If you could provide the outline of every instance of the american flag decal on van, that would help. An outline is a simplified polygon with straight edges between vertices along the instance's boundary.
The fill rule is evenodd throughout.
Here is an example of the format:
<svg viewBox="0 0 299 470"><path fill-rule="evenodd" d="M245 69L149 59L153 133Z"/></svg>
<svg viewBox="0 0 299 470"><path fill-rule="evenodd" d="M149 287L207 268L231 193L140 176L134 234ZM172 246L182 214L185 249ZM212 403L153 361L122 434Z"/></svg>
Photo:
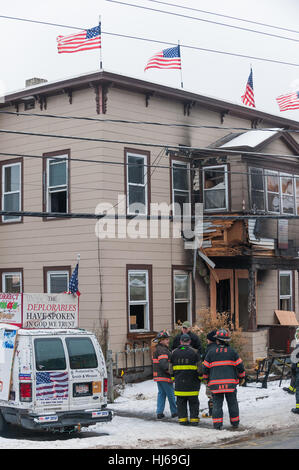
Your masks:
<svg viewBox="0 0 299 470"><path fill-rule="evenodd" d="M36 377L36 398L43 399L64 398L68 398L68 372L37 372Z"/></svg>

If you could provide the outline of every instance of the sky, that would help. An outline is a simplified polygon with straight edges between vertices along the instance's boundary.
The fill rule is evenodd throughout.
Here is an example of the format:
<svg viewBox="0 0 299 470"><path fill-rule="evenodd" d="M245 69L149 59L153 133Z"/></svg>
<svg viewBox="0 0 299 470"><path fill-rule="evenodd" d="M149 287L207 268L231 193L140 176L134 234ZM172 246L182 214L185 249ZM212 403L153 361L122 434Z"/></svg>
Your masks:
<svg viewBox="0 0 299 470"><path fill-rule="evenodd" d="M299 110L280 112L275 97L290 92L299 88L299 33L277 29L181 8L186 7L235 17L296 31L298 23L299 4L298 0L171 0L163 0L167 5L148 0L113 0L43 0L11 0L7 2L1 2L0 15L54 23L62 26L50 26L0 18L0 61L2 65L0 73L0 86L4 94L24 88L26 79L34 77L55 81L99 70L100 50L85 51L72 54L57 54L56 36L74 34L77 30L64 27L69 26L85 29L96 26L100 15L102 20L102 57L104 70L178 88L182 87L180 71L152 69L144 72L145 64L153 54L180 42L181 46L183 88L187 91L239 104L252 66L256 109L298 121ZM293 63L298 66L292 66L186 48L185 45ZM199 19L222 23L280 36L279 38L201 21ZM151 9L177 13L172 15L129 6L133 4ZM162 43L120 37L115 35L125 35L158 41Z"/></svg>

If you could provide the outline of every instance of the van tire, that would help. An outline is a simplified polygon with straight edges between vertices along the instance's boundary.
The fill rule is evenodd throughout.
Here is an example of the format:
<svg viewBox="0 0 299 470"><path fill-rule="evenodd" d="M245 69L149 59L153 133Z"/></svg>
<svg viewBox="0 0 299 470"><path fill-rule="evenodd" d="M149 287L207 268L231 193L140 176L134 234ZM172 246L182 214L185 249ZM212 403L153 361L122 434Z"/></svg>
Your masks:
<svg viewBox="0 0 299 470"><path fill-rule="evenodd" d="M0 435L4 434L7 430L8 428L8 424L4 418L2 412L0 412Z"/></svg>

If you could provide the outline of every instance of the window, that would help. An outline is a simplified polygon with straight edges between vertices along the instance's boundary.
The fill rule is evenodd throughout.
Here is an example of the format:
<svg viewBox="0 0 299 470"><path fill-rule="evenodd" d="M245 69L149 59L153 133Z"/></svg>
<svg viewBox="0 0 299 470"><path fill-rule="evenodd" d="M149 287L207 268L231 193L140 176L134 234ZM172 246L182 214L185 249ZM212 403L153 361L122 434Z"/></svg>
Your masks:
<svg viewBox="0 0 299 470"><path fill-rule="evenodd" d="M149 330L150 326L149 311L149 274L148 270L128 270L128 299L129 321L129 331L131 332L143 330Z"/></svg>
<svg viewBox="0 0 299 470"><path fill-rule="evenodd" d="M203 170L203 189L204 209L209 211L216 210L228 210L227 183L227 165L222 166L204 167Z"/></svg>
<svg viewBox="0 0 299 470"><path fill-rule="evenodd" d="M36 369L38 371L64 370L66 369L66 362L64 350L63 345L61 339L57 338L45 338L41 339L35 339L34 342Z"/></svg>
<svg viewBox="0 0 299 470"><path fill-rule="evenodd" d="M84 337L80 338L66 338L66 342L70 361L70 369L82 369L97 368L98 364L97 358L94 347L90 338Z"/></svg>
<svg viewBox="0 0 299 470"><path fill-rule="evenodd" d="M44 267L44 291L47 293L62 293L68 291L69 280L70 276L70 267Z"/></svg>
<svg viewBox="0 0 299 470"><path fill-rule="evenodd" d="M175 272L173 280L174 284L174 321L175 323L187 321L190 321L191 315L191 296L190 291L191 287L190 278L190 274L185 272Z"/></svg>
<svg viewBox="0 0 299 470"><path fill-rule="evenodd" d="M280 211L280 190L279 175L277 171L275 171L265 170L266 180L267 208L268 212L279 213Z"/></svg>
<svg viewBox="0 0 299 470"><path fill-rule="evenodd" d="M257 168L249 168L250 182L251 202L251 206L253 210L261 211L265 210L264 191L264 178L263 169Z"/></svg>
<svg viewBox="0 0 299 470"><path fill-rule="evenodd" d="M266 169L258 168L249 168L250 180L251 205L252 209L262 211L266 209L269 213L294 214L299 214L299 178L294 175Z"/></svg>
<svg viewBox="0 0 299 470"><path fill-rule="evenodd" d="M44 154L45 158L44 169L44 210L47 212L52 212L65 213L69 212L69 151L62 152L55 152L48 154Z"/></svg>
<svg viewBox="0 0 299 470"><path fill-rule="evenodd" d="M9 164L4 164L2 167L2 209L5 211L21 211L21 162L17 163ZM3 222L13 222L20 221L22 217L13 215L9 216L5 215L1 217Z"/></svg>
<svg viewBox="0 0 299 470"><path fill-rule="evenodd" d="M190 166L188 163L177 161L172 161L172 201L174 205L174 215L180 215L184 213L184 208L183 204L187 204L190 203ZM176 208L176 204L180 206L180 210ZM188 209L189 212L189 206Z"/></svg>
<svg viewBox="0 0 299 470"><path fill-rule="evenodd" d="M138 213L144 215L148 214L148 183L149 179L148 168L148 154L141 154L126 152L126 159L127 171L126 169L127 179L126 183L127 187L127 214L134 214Z"/></svg>
<svg viewBox="0 0 299 470"><path fill-rule="evenodd" d="M294 179L292 175L285 174L281 173L280 184L281 182L281 210L283 214L294 214L295 203L294 198L294 185L293 181Z"/></svg>
<svg viewBox="0 0 299 470"><path fill-rule="evenodd" d="M10 271L8 272L2 271L2 289L1 291L5 293L21 293L22 291L22 272L14 271L16 272Z"/></svg>
<svg viewBox="0 0 299 470"><path fill-rule="evenodd" d="M280 271L279 274L279 309L282 310L292 311L293 309L293 294L292 290L293 280L293 275L292 271Z"/></svg>

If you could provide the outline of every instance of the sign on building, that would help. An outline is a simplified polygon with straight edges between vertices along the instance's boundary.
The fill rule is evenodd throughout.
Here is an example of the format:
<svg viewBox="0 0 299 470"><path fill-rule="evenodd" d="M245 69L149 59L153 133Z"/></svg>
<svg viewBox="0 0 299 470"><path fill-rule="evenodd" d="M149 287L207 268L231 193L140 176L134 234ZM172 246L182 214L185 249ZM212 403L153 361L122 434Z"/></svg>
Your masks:
<svg viewBox="0 0 299 470"><path fill-rule="evenodd" d="M79 300L78 296L63 293L59 294L33 294L35 293L10 294L0 293L0 323L6 323L29 329L46 329L53 328L58 329L77 328L79 323Z"/></svg>

